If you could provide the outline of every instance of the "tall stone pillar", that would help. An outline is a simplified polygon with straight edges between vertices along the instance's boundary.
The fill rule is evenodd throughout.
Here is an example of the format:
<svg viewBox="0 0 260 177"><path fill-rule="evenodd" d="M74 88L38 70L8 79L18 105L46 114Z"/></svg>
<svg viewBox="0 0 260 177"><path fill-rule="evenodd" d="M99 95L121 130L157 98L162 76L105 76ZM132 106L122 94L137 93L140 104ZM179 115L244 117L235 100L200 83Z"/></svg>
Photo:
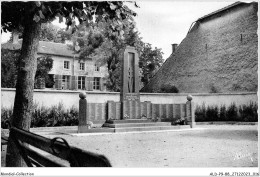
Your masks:
<svg viewBox="0 0 260 177"><path fill-rule="evenodd" d="M193 100L192 102L192 97L193 96L189 95L187 97L188 102L187 100L186 105L186 112L187 122L190 126L191 128L195 128L196 123L195 120L195 108Z"/></svg>
<svg viewBox="0 0 260 177"><path fill-rule="evenodd" d="M79 103L79 118L78 133L82 133L85 131L83 130L89 129L88 125L86 124L88 124L87 115L87 105L86 94L85 92L81 92L79 95L80 98Z"/></svg>
<svg viewBox="0 0 260 177"><path fill-rule="evenodd" d="M139 82L139 57L137 52L134 47L127 46L124 52L124 56L122 60L122 73L121 86L120 99L122 112L121 113L121 118L124 119L140 119L141 117L141 109L137 107L139 106L140 108L140 103ZM130 112L130 111L134 111L135 112Z"/></svg>

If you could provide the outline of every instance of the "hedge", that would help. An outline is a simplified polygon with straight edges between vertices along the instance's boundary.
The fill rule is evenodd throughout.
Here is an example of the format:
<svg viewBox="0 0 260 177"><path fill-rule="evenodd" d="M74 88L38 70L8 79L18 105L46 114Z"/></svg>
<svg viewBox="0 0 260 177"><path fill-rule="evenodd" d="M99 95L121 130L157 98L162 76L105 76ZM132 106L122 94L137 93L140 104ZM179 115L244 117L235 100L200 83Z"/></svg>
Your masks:
<svg viewBox="0 0 260 177"><path fill-rule="evenodd" d="M257 103L250 102L248 105L245 104L238 106L234 103L228 106L222 104L219 108L217 105L205 106L205 102L201 106L197 106L195 110L195 120L196 122L215 121L232 121L251 122L258 122L258 115L257 111L258 107Z"/></svg>

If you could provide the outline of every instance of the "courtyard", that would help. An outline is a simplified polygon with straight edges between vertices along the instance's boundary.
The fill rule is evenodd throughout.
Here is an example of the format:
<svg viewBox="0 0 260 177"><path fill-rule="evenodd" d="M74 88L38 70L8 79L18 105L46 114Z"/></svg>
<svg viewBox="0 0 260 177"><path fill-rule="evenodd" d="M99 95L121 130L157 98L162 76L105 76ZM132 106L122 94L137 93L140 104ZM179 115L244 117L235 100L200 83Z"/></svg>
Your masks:
<svg viewBox="0 0 260 177"><path fill-rule="evenodd" d="M257 149L258 139L258 130L257 125L200 125L193 129L186 129L166 131L142 132L121 133L85 134L75 134L76 127L68 130L68 134L60 133L62 128L54 130L41 128L33 130L48 138L61 137L66 139L70 145L89 151L105 155L110 160L113 167L121 167L125 168L130 167L139 167L143 168L150 167L168 167L172 168L177 167L258 167L258 153ZM2 151L2 166L5 164L3 156L6 151Z"/></svg>

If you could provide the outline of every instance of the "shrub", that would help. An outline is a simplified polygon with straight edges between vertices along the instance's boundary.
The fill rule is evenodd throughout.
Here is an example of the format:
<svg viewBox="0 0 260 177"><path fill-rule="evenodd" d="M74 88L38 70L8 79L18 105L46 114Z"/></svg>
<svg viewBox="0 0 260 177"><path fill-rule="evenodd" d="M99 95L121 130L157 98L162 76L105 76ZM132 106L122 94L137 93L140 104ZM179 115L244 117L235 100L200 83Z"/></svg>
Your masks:
<svg viewBox="0 0 260 177"><path fill-rule="evenodd" d="M206 112L206 118L210 121L219 121L218 108L217 106L208 106Z"/></svg>
<svg viewBox="0 0 260 177"><path fill-rule="evenodd" d="M60 103L56 106L53 106L49 108L42 106L41 107L37 104L34 104L32 114L31 127L44 127L63 126L71 126L78 125L78 119L79 115L78 110L74 107L71 108L66 110L63 105L64 104ZM9 128L3 123L7 120L10 120L13 115L13 111L12 109L8 109L2 108L1 111L1 127L4 128Z"/></svg>
<svg viewBox="0 0 260 177"><path fill-rule="evenodd" d="M248 106L244 105L239 106L239 113L242 120L252 122L258 122L258 116L257 111L258 107L256 103L250 102L250 104Z"/></svg>
<svg viewBox="0 0 260 177"><path fill-rule="evenodd" d="M230 106L226 107L225 105L221 105L219 109L218 106L211 106L205 107L205 103L202 104L202 106L197 106L195 110L195 119L197 122L210 121L235 121L254 122L258 122L258 115L257 111L258 107L257 103L255 103L251 102L250 104L246 105L245 104L238 107L233 102Z"/></svg>
<svg viewBox="0 0 260 177"><path fill-rule="evenodd" d="M219 119L223 121L227 121L228 119L227 115L226 106L225 105L221 105L220 109L219 118Z"/></svg>
<svg viewBox="0 0 260 177"><path fill-rule="evenodd" d="M196 107L195 113L195 117L197 122L201 122L206 121L206 110L205 103L203 103L201 107L199 106Z"/></svg>
<svg viewBox="0 0 260 177"><path fill-rule="evenodd" d="M228 108L226 113L226 117L227 117L229 121L239 121L238 112L237 105L236 107L235 103L232 103Z"/></svg>
<svg viewBox="0 0 260 177"><path fill-rule="evenodd" d="M210 84L210 93L218 93L219 92L217 88L212 84L211 86Z"/></svg>
<svg viewBox="0 0 260 177"><path fill-rule="evenodd" d="M13 115L13 111L12 110L14 109L10 108L11 109L5 108L1 108L1 127L7 129L8 127L8 125L4 123L8 120L10 121Z"/></svg>
<svg viewBox="0 0 260 177"><path fill-rule="evenodd" d="M177 87L173 85L167 84L163 84L160 89L160 92L163 93L179 93L179 91Z"/></svg>

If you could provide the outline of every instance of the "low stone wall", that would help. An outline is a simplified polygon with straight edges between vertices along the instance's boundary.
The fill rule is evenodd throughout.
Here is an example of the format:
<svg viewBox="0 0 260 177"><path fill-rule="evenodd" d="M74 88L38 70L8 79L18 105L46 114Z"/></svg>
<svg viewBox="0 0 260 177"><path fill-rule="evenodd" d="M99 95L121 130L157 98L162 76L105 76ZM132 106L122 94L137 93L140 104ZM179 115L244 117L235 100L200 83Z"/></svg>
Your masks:
<svg viewBox="0 0 260 177"><path fill-rule="evenodd" d="M162 121L167 120L174 120L182 117L186 117L190 116L189 112L191 111L186 109L187 107L188 109L187 103L179 104L154 104L150 102L146 101L147 102L140 102L140 104L135 105L133 100L133 102L128 105L127 108L128 111L126 113L129 117L133 117L133 119L138 119L138 109L141 109L141 113L140 117L151 119L161 118ZM100 115L100 116L95 117L90 114L88 114L89 116L89 120L94 120L98 119L98 117L106 117L109 119L117 119L115 120L121 119L121 103L119 102L115 102L109 101L107 105L107 110L108 108L107 114L102 114L102 116L101 115L100 112L94 115ZM89 103L88 106L87 110L91 109L94 110L99 110L94 108L97 107L97 103ZM87 113L91 113L88 110Z"/></svg>
<svg viewBox="0 0 260 177"><path fill-rule="evenodd" d="M91 121L95 124L100 123L105 123L106 120L137 119L151 119L155 121L164 122L173 122L181 118L189 125L191 126L191 128L195 126L195 110L193 101L191 96L188 96L186 102L184 100L182 104L154 104L149 101L141 102L133 100L129 100L122 102L107 101L107 103L88 103L85 93L80 93L79 110L79 121L78 132L81 133L85 132L85 130L91 127ZM126 110L125 112L122 112L122 108Z"/></svg>
<svg viewBox="0 0 260 177"><path fill-rule="evenodd" d="M233 101L237 105L248 104L251 102L257 102L258 98L256 92L250 92L246 93L230 93L226 94L222 93L216 93L212 94L206 93L191 93L195 105L201 105L205 102L205 105L230 105ZM79 108L79 95L80 91L51 90L41 90L35 89L34 94L34 102L41 106L49 107L58 105L59 103L63 104L65 108L70 108L72 107ZM154 104L181 104L185 102L187 97L188 93L178 93L180 94L172 93L140 93L140 98L141 102L149 101ZM112 101L119 102L120 98L120 93L116 92L87 92L87 98L88 103L105 103L110 100ZM15 93L15 89L1 88L1 107L9 108L13 106L14 102Z"/></svg>

